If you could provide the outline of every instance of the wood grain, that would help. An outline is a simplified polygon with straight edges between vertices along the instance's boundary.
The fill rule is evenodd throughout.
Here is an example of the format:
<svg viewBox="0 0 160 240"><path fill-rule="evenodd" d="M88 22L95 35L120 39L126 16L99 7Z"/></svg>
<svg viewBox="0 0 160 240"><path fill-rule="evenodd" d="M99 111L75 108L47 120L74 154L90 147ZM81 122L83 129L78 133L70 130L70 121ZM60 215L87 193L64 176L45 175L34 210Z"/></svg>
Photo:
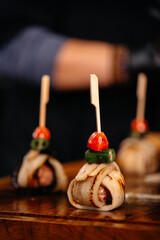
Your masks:
<svg viewBox="0 0 160 240"><path fill-rule="evenodd" d="M98 77L94 74L90 74L90 89L91 101L91 105L92 103L95 107L96 113L96 118L97 132L100 133L101 131L101 127L100 112L99 94L99 90Z"/></svg>
<svg viewBox="0 0 160 240"><path fill-rule="evenodd" d="M145 119L145 111L146 99L147 85L147 81L148 81L147 77L144 73L140 73L138 74L137 89L137 106L136 119L141 119L141 120Z"/></svg>
<svg viewBox="0 0 160 240"><path fill-rule="evenodd" d="M41 81L41 92L40 103L39 120L39 126L44 127L45 127L46 123L46 106L49 101L49 97L50 83L50 76L48 75L43 75Z"/></svg>
<svg viewBox="0 0 160 240"><path fill-rule="evenodd" d="M10 178L8 177L0 180L0 228L1 234L0 239L10 240L41 239L76 239L74 240L85 239L118 239L159 239L160 229L160 200L156 199L152 200L146 199L127 198L121 208L108 212L99 212L84 210L80 210L76 209L69 204L66 194L62 193L51 194L47 196L41 195L42 196L18 195L12 187ZM152 185L144 183L143 179L133 178L128 178L126 187L127 191L138 192L146 192L160 194L160 184ZM69 163L64 165L66 173L69 175L70 180L76 175L79 169L84 164L84 160L79 162Z"/></svg>

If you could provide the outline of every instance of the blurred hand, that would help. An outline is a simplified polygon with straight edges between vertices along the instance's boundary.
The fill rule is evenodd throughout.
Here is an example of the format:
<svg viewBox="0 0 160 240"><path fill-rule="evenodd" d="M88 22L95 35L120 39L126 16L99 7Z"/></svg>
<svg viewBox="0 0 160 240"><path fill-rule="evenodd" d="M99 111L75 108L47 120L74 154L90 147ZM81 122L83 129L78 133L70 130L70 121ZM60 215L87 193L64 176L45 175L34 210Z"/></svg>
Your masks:
<svg viewBox="0 0 160 240"><path fill-rule="evenodd" d="M128 76L124 68L126 60L128 56L128 51L125 47L118 45L114 45L102 42L72 39L68 40L61 49L57 56L55 68L53 73L54 83L55 88L59 90L67 90L82 89L89 88L89 74L96 74L99 79L99 83L101 87L107 87L113 84L118 83L124 82L128 77Z"/></svg>

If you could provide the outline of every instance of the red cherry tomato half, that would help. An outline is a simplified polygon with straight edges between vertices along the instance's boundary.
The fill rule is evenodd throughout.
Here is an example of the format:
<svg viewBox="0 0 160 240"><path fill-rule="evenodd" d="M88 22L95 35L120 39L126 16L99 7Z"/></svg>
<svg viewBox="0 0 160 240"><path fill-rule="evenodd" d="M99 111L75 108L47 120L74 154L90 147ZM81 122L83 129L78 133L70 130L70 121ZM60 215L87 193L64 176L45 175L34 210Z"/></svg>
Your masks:
<svg viewBox="0 0 160 240"><path fill-rule="evenodd" d="M50 131L49 132L48 128L44 127L37 127L34 131L32 135L32 136L35 140L35 138L40 138L48 140L50 140L51 136Z"/></svg>
<svg viewBox="0 0 160 240"><path fill-rule="evenodd" d="M145 120L137 119L133 119L133 121L131 123L131 130L135 132L142 133L142 134L148 131L148 122Z"/></svg>
<svg viewBox="0 0 160 240"><path fill-rule="evenodd" d="M108 142L107 138L103 132L97 133L98 132L94 132L89 138L87 143L87 147L90 149L94 150L95 151L101 151L108 148Z"/></svg>

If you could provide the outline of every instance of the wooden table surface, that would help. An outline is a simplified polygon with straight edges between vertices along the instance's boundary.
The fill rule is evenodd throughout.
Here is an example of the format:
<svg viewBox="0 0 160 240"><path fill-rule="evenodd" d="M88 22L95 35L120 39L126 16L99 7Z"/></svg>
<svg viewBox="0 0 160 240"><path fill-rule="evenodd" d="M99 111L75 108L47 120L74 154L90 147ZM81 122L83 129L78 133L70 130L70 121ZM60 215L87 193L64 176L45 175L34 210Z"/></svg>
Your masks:
<svg viewBox="0 0 160 240"><path fill-rule="evenodd" d="M100 212L84 210L78 210L71 206L65 193L61 193L51 194L47 196L42 196L18 195L12 187L10 177L0 179L0 239L10 240L49 239L76 239L74 240L83 239L101 239L99 240L108 239L160 239L160 183L156 184L146 183L141 179L136 177L126 178L126 192L129 194L121 208L108 212ZM78 162L70 163L64 165L66 172L71 180L76 174L79 168L84 164L83 160ZM139 193L144 193L147 195L139 195Z"/></svg>

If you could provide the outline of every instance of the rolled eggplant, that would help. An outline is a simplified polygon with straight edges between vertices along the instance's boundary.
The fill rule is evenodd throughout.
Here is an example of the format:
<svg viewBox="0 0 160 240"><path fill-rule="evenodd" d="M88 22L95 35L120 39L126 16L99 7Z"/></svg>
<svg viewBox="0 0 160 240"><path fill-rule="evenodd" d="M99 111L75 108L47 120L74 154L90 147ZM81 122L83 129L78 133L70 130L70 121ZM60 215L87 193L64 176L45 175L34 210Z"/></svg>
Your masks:
<svg viewBox="0 0 160 240"><path fill-rule="evenodd" d="M62 165L59 161L52 157L47 154L40 153L40 151L36 150L31 150L24 156L23 161L19 169L14 172L12 180L13 184L13 186L17 189L26 189L50 191L56 192L57 191L66 191L68 182L68 179L65 173Z"/></svg>
<svg viewBox="0 0 160 240"><path fill-rule="evenodd" d="M125 197L125 184L124 179L117 164L115 162L111 162L113 163L91 164L86 163L80 170L76 177L72 180L70 184L67 192L70 203L75 207L80 209L84 209L104 211L108 211L117 208L123 204Z"/></svg>
<svg viewBox="0 0 160 240"><path fill-rule="evenodd" d="M152 142L145 138L130 138L132 137L124 139L120 145L120 146L119 150L117 154L117 162L119 165L122 171L128 174L134 174L143 175L149 173L156 172L159 168L159 152L158 152L156 147L155 146Z"/></svg>

